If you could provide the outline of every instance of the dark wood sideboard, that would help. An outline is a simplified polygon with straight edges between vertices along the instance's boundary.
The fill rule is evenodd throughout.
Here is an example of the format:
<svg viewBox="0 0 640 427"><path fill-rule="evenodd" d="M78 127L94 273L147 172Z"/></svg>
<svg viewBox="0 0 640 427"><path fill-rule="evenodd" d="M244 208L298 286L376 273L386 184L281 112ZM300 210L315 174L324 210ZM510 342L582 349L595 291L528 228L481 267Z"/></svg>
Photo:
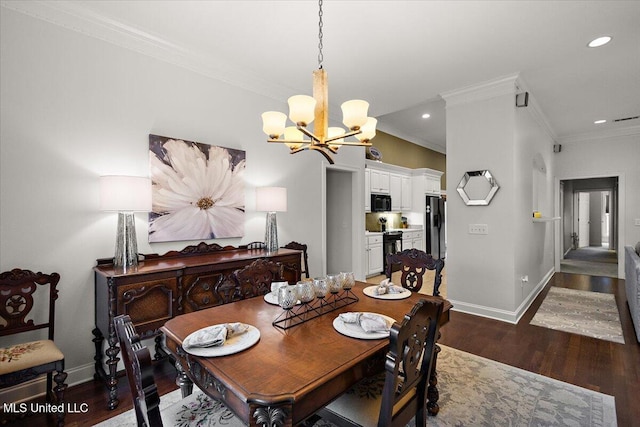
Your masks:
<svg viewBox="0 0 640 427"><path fill-rule="evenodd" d="M111 259L98 260L95 270L95 327L93 331L95 348L95 377L104 381L109 390L109 409L117 408L117 369L119 348L112 318L122 314L129 314L141 338L155 338L156 360L164 355L162 348L162 336L158 329L168 320L178 315L244 299L244 295L232 276L233 272L261 258L280 263L283 267L283 279L294 285L301 277L301 251L280 248L277 252L268 252L263 249L250 249L201 243L195 246L189 246L180 251L172 251L162 255L142 255L138 267L125 272L114 269ZM108 373L103 366L103 342L106 336L108 343L106 364Z"/></svg>

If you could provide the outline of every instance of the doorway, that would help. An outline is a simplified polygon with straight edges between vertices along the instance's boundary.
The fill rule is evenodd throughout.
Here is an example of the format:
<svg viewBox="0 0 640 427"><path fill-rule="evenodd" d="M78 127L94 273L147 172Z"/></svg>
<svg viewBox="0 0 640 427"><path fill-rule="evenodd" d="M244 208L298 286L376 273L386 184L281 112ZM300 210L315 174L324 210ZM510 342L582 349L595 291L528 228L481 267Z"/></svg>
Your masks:
<svg viewBox="0 0 640 427"><path fill-rule="evenodd" d="M332 274L344 271L353 271L358 279L364 277L361 271L362 263L358 255L365 252L358 236L364 229L364 215L357 215L361 210L361 203L362 191L358 191L365 186L358 178L358 170L346 167L333 166L325 168L325 186L326 200L324 220L324 249L326 264L323 270L324 274Z"/></svg>
<svg viewBox="0 0 640 427"><path fill-rule="evenodd" d="M618 178L614 177L566 180L560 182L561 196L562 241L563 255L560 262L560 272L613 277L618 277L618 254L616 250L618 238L617 232L618 228L617 221Z"/></svg>

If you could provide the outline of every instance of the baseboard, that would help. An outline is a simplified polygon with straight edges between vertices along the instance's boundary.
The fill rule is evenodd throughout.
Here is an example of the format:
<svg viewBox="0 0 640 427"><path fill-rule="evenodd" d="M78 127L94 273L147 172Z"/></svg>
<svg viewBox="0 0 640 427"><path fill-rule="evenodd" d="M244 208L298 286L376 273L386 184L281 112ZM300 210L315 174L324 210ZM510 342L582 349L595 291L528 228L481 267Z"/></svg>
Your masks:
<svg viewBox="0 0 640 427"><path fill-rule="evenodd" d="M518 314L516 324L520 319L526 312L529 308L533 302L544 288L552 277L555 272L555 268L553 266L542 279L538 283L532 290L529 294L521 304L516 311Z"/></svg>
<svg viewBox="0 0 640 427"><path fill-rule="evenodd" d="M453 305L452 311L461 312L502 321L514 324L518 323L520 319L526 312L530 306L554 274L555 269L551 268L547 273L532 290L515 311L502 310L490 307L458 301L450 299L450 301Z"/></svg>
<svg viewBox="0 0 640 427"><path fill-rule="evenodd" d="M40 396L44 396L46 388L46 375L42 375L36 379L8 388L4 389L0 391L0 401L5 402L13 402L17 403L30 400ZM65 371L68 375L66 383L69 387L73 386L93 380L95 369L94 364L92 363L66 370Z"/></svg>

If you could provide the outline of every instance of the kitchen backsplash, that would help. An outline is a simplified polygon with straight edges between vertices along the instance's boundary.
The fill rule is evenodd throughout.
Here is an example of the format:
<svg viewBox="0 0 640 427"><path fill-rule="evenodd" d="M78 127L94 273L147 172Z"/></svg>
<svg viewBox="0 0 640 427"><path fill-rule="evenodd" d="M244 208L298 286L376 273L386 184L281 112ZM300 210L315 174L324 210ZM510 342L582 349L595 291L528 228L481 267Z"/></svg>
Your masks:
<svg viewBox="0 0 640 427"><path fill-rule="evenodd" d="M381 224L378 220L382 217L386 218L386 230L394 229L398 229L402 228L402 213L393 213L377 212L375 213L366 213L365 226L367 231L381 231Z"/></svg>

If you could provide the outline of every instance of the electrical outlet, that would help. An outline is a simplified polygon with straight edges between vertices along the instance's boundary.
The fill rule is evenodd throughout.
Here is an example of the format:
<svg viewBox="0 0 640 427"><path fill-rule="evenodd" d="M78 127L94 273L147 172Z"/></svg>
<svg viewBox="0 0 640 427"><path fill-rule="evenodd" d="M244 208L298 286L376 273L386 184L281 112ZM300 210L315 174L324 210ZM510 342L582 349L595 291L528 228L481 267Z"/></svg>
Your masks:
<svg viewBox="0 0 640 427"><path fill-rule="evenodd" d="M634 225L636 226L640 226L640 218L636 218L634 221Z"/></svg>
<svg viewBox="0 0 640 427"><path fill-rule="evenodd" d="M476 234L487 235L488 233L488 225L486 224L469 224L469 229L468 233L471 234Z"/></svg>

